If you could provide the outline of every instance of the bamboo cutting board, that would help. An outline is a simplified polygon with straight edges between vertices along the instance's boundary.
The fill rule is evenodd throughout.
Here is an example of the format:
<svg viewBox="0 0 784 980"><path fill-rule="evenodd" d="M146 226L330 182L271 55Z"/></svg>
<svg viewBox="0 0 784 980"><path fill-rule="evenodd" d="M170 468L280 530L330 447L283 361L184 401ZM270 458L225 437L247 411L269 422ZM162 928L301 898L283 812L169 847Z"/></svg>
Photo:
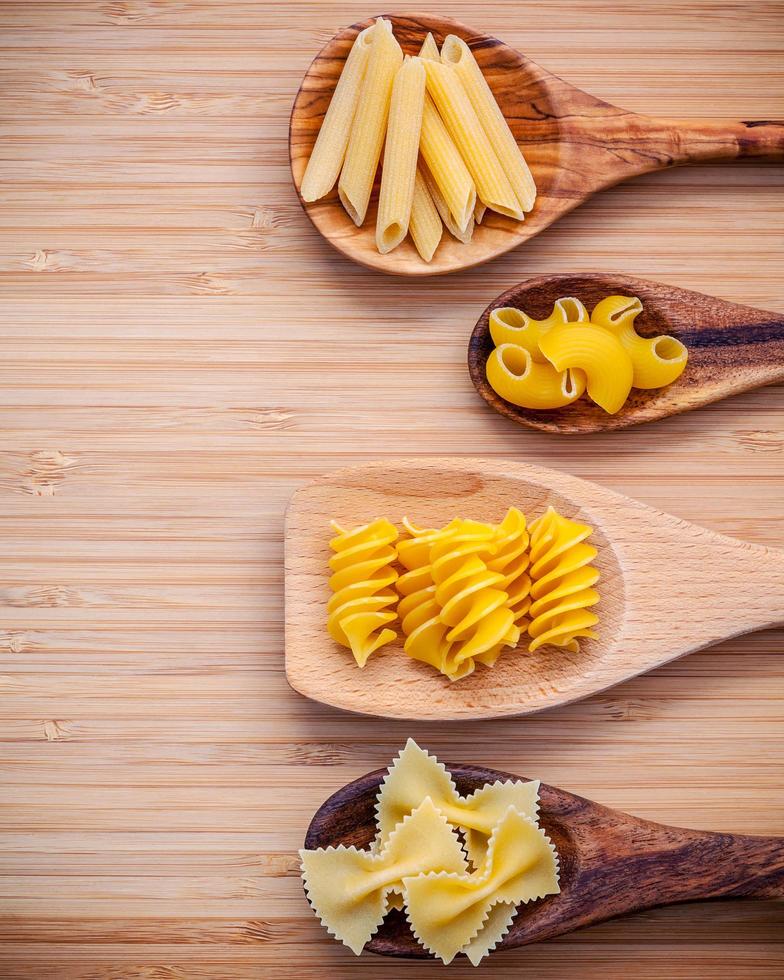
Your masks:
<svg viewBox="0 0 784 980"><path fill-rule="evenodd" d="M320 239L301 211L288 174L286 143L289 107L310 58L338 28L377 11L360 2L8 2L0 3L0 598L0 975L6 980L333 978L446 977L440 967L355 957L327 938L305 903L294 857L312 812L338 785L388 762L409 734L443 758L528 774L639 816L701 829L784 834L784 673L781 632L746 636L687 658L579 704L522 720L434 725L367 720L306 701L286 686L282 653L282 514L292 490L328 469L385 456L451 454L522 459L572 472L723 533L784 547L784 389L763 389L663 423L589 439L561 440L514 426L488 409L474 392L464 362L469 331L492 297L525 276L585 270L619 271L782 312L784 173L772 164L702 167L646 177L603 194L516 252L466 275L404 283L351 266ZM674 116L784 118L784 3L725 0L517 3L453 1L428 8L496 34L566 80L631 110ZM602 978L628 970L636 976L713 979L722 970L739 977L772 978L784 972L781 907L758 903L690 906L642 915L492 959L482 975ZM453 963L449 976L475 976L471 967Z"/></svg>

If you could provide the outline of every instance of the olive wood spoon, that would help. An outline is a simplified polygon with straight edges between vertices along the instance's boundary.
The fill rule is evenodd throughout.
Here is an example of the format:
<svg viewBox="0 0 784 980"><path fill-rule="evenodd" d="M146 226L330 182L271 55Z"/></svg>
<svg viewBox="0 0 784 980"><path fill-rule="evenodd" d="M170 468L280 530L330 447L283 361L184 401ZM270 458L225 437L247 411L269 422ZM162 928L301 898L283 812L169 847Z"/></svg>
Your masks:
<svg viewBox="0 0 784 980"><path fill-rule="evenodd" d="M285 586L285 655L288 683L313 700L361 713L418 720L476 719L529 713L578 700L698 649L747 632L784 623L784 552L723 536L576 477L524 463L490 459L420 458L382 461L327 474L297 491L289 504L286 521ZM453 683L431 667L404 655L400 638L373 654L361 670L349 651L333 642L326 629L330 519L349 527L385 516L399 525L404 515L420 526L440 527L456 516L499 522L511 505L521 509L530 522L549 506L594 528L590 541L599 551L593 563L600 571L597 640L582 641L579 654L548 646L528 654L525 636L516 649L504 652L493 668L478 666L472 675Z"/></svg>
<svg viewBox="0 0 784 980"><path fill-rule="evenodd" d="M411 276L441 274L475 266L504 253L545 228L598 191L635 176L681 164L764 156L784 159L784 126L783 122L654 119L608 104L558 78L499 40L442 16L415 13L406 15L386 14L405 53L416 54L429 31L440 45L452 33L468 42L527 160L539 192L534 209L522 223L488 211L467 246L456 241L446 231L430 264L421 259L409 239L387 255L378 254L375 241L376 207L373 201L363 226L358 229L339 204L336 190L319 201L301 204L317 229L337 250L358 263L384 272ZM290 123L289 147L292 176L298 193L309 156L348 52L357 34L373 21L369 19L341 31L326 44L308 68L293 106Z"/></svg>
<svg viewBox="0 0 784 980"><path fill-rule="evenodd" d="M543 783L540 788L540 824L556 847L560 862L560 893L521 907L499 949L509 949L543 940L623 915L675 903L732 898L784 899L784 838L696 831L654 823L596 803ZM341 788L318 809L307 831L305 847L311 849L341 844L366 848L376 834L374 803L386 770L376 770ZM416 941L402 912L393 909L365 949L385 955L422 958L430 956ZM521 778L481 766L447 766L462 794L468 794L489 782Z"/></svg>
<svg viewBox="0 0 784 980"><path fill-rule="evenodd" d="M556 434L580 434L614 430L674 415L761 386L784 381L784 315L724 301L708 295L652 281L617 274L587 273L531 278L511 288L494 300L478 320L468 344L468 369L475 388L493 409L520 424ZM549 316L557 299L571 295L580 299L589 312L601 299L614 294L639 297L644 311L636 318L635 327L642 336L672 335L688 348L688 365L677 382L657 390L633 390L619 413L610 416L585 396L564 408L544 411L521 408L502 399L491 387L486 376L485 363L494 346L489 329L489 317L494 308L517 307L536 320Z"/></svg>

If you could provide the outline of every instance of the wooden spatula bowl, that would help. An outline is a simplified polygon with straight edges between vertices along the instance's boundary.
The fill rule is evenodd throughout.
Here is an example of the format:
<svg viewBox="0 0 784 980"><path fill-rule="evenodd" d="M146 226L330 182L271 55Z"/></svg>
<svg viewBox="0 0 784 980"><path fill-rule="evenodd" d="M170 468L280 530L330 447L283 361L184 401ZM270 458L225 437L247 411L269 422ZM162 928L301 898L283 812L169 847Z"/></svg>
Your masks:
<svg viewBox="0 0 784 980"><path fill-rule="evenodd" d="M784 897L784 838L702 832L657 824L600 805L543 783L540 788L540 823L556 847L560 861L560 893L522 907L498 949L509 949L543 940L622 915L669 904L712 899ZM313 849L341 843L366 848L376 833L374 803L386 770L377 770L343 787L320 807L306 832L305 847ZM425 958L428 954L416 941L402 913L392 910L366 949L382 955ZM470 793L488 782L521 777L475 766L447 766L462 794Z"/></svg>
<svg viewBox="0 0 784 980"><path fill-rule="evenodd" d="M479 394L499 413L525 426L559 434L582 434L619 429L677 414L764 385L784 381L784 315L724 301L711 296L647 280L617 274L585 273L531 278L509 289L490 304L475 326L468 345L468 365L471 378ZM547 317L558 298L571 295L581 300L589 312L601 299L614 294L639 297L644 306L634 325L644 336L672 335L687 346L689 357L685 372L675 383L657 390L634 390L620 412L610 416L585 396L568 407L549 411L522 409L502 399L492 388L486 378L486 361L494 346L489 329L489 317L494 308L517 307L536 319Z"/></svg>
<svg viewBox="0 0 784 980"><path fill-rule="evenodd" d="M529 713L580 699L700 648L749 631L784 623L784 552L722 536L565 473L520 463L494 460L434 458L379 462L331 473L296 491L288 508L286 523L285 589L286 673L292 687L310 698L348 710L387 717L426 720L482 718ZM406 657L400 639L372 655L364 669L358 668L350 652L334 643L326 631L330 519L348 527L385 516L398 524L404 516L421 526L439 526L457 516L498 522L513 504L531 520L552 504L564 515L591 524L598 555L594 563L600 572L599 639L584 642L578 655L546 646L529 655L525 642L503 654L493 668L478 667L472 675L453 683L429 666Z"/></svg>
<svg viewBox="0 0 784 980"><path fill-rule="evenodd" d="M531 168L539 194L534 208L522 223L488 212L469 245L460 244L446 233L430 264L422 260L409 240L385 256L378 253L375 243L376 208L372 202L364 226L357 228L339 204L336 191L319 201L302 205L318 231L340 252L360 264L389 273L416 276L439 274L472 267L506 252L541 231L596 192L637 175L682 164L760 156L784 158L784 126L781 122L683 121L650 118L613 106L561 80L497 39L445 17L417 13L405 15L386 14L405 53L416 54L429 31L440 45L449 33L467 40ZM292 176L298 192L309 156L345 60L357 33L372 22L367 20L339 32L317 55L305 76L292 109L289 143Z"/></svg>

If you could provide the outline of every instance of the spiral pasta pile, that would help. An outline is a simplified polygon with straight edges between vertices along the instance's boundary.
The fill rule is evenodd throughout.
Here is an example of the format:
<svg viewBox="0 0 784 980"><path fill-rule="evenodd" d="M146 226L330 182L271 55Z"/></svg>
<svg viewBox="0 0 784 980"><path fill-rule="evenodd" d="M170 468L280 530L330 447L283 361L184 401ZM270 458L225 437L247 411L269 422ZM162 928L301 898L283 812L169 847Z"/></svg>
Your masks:
<svg viewBox="0 0 784 980"><path fill-rule="evenodd" d="M684 372L689 354L681 342L670 336L642 337L636 332L634 321L644 308L638 297L610 296L598 303L589 316L583 304L572 297L558 299L549 317L541 321L534 320L522 311L509 307L493 310L489 319L489 329L495 346L486 363L487 380L495 392L508 402L527 409L544 410L564 407L578 400L586 391L590 399L611 415L623 408L632 388L655 389L672 383Z"/></svg>
<svg viewBox="0 0 784 980"><path fill-rule="evenodd" d="M346 531L336 526L340 534L329 543L335 553L330 560L332 596L327 606L329 634L339 643L351 649L359 667L364 666L371 654L397 637L390 625L397 617L404 638L403 651L412 658L428 664L453 681L469 676L478 664L491 668L506 649L517 647L522 635L528 633L530 653L548 644L579 652L579 639L592 637L598 618L591 609L600 599L594 587L600 574L591 564L598 551L586 542L592 528L561 516L551 507L528 527L524 513L512 506L499 524L456 517L441 528L421 528L403 519L406 536L399 540L397 528L386 518Z"/></svg>
<svg viewBox="0 0 784 980"><path fill-rule="evenodd" d="M397 634L386 626L396 619L397 593L392 589L399 575L394 566L397 551L393 546L398 538L398 531L387 519L380 519L347 531L333 523L333 528L339 533L329 543L335 553L328 562L332 573L329 583L333 593L327 605L327 626L329 634L335 641L351 650L359 667L364 667L371 654L382 646L394 640Z"/></svg>

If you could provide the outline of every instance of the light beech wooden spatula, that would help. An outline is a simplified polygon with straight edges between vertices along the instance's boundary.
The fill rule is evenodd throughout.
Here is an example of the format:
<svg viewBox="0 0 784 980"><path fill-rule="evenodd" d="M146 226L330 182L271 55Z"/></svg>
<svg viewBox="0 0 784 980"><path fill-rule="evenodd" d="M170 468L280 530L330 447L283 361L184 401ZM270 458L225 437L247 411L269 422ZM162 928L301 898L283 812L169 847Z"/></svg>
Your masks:
<svg viewBox="0 0 784 980"><path fill-rule="evenodd" d="M428 32L432 32L439 46L450 33L464 39L471 48L530 166L538 191L537 203L522 223L488 211L469 244L461 244L446 233L430 264L422 260L409 240L388 254L379 254L375 242L376 208L374 200L362 227L357 228L338 202L336 191L316 202L302 204L313 224L336 249L357 263L389 273L415 276L439 274L469 268L504 253L538 233L598 191L638 175L683 164L763 156L784 158L784 124L779 121L656 120L609 104L561 80L499 40L470 27L441 16L416 13L403 15L385 14L405 54L417 54ZM306 72L291 113L289 146L292 175L298 193L309 156L344 63L356 35L372 21L367 20L341 31L326 44Z"/></svg>
<svg viewBox="0 0 784 980"><path fill-rule="evenodd" d="M348 710L387 717L426 720L482 718L529 713L580 699L686 654L735 635L784 623L784 552L725 537L575 477L529 464L493 460L433 458L378 462L325 475L293 494L286 521L286 673L291 686L310 698ZM385 516L399 525L404 515L420 526L440 526L456 516L499 522L509 506L519 507L531 521L551 504L564 515L591 525L598 555L593 563L601 572L598 639L583 642L578 655L549 646L528 654L524 637L517 649L506 651L493 668L478 667L472 675L453 683L430 667L406 656L400 639L372 655L364 669L358 668L350 652L334 643L326 629L330 520L349 527Z"/></svg>
<svg viewBox="0 0 784 980"><path fill-rule="evenodd" d="M619 916L674 903L734 898L784 898L784 838L712 833L662 825L614 810L543 783L540 787L540 823L559 853L561 893L521 907L499 949L509 949L543 940ZM386 770L377 770L343 787L320 806L308 829L304 847L312 849L342 844L366 848L376 835L374 804ZM379 954L407 957L429 956L414 938L402 912L392 910L366 949ZM488 782L521 778L510 774L477 766L447 765L461 794L469 794Z"/></svg>

